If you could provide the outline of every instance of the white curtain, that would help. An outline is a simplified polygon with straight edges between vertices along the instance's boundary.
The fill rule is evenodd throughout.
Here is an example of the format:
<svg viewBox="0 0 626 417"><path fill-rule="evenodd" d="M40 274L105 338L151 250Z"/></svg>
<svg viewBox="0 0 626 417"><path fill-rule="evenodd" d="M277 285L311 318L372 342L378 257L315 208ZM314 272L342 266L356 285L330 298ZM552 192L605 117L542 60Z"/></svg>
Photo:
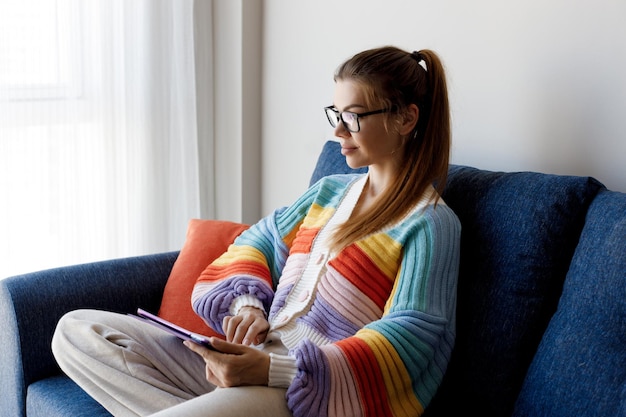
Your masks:
<svg viewBox="0 0 626 417"><path fill-rule="evenodd" d="M184 241L188 219L196 217L210 218L213 214L210 108L210 79L210 2L187 0L0 0L0 169L0 278L20 273L77 263L180 249Z"/></svg>

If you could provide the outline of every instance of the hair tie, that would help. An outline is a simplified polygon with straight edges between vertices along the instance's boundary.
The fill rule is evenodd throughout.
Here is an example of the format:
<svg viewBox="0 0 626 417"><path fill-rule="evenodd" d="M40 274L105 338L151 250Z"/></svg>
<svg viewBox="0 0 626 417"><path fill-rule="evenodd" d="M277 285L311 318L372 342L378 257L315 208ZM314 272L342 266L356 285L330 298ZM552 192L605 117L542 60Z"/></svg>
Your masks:
<svg viewBox="0 0 626 417"><path fill-rule="evenodd" d="M427 70L426 63L422 55L419 51L413 51L410 55L418 64L419 65L423 67L426 72Z"/></svg>

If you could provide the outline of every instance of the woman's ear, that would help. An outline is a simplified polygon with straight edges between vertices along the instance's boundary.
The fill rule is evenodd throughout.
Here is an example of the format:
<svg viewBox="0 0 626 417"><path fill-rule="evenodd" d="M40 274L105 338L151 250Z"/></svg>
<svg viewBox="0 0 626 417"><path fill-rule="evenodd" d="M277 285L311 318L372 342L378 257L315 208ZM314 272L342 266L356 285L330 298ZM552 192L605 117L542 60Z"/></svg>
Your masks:
<svg viewBox="0 0 626 417"><path fill-rule="evenodd" d="M404 135L408 135L415 127L419 118L419 108L414 104L410 104L407 109L404 115L404 120L400 128L400 134Z"/></svg>

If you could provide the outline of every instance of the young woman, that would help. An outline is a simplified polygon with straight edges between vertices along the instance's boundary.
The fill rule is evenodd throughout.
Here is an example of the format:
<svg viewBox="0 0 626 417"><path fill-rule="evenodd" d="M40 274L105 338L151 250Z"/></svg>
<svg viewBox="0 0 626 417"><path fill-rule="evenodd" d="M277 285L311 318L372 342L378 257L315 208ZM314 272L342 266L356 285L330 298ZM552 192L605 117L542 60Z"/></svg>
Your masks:
<svg viewBox="0 0 626 417"><path fill-rule="evenodd" d="M450 122L444 69L436 54L429 50L410 53L391 46L363 51L341 65L335 75L336 85L333 104L324 109L350 167L368 167L368 174L327 176L314 185L292 205L275 211L242 234L227 252L206 268L196 283L192 297L193 309L226 339L212 338L214 351L192 343L178 341L124 315L88 310L69 313L60 322L53 341L53 351L64 371L116 416L154 415L159 416L419 416L434 395L444 375L455 339L455 315L460 236L460 221L439 197L447 176L450 141Z"/></svg>

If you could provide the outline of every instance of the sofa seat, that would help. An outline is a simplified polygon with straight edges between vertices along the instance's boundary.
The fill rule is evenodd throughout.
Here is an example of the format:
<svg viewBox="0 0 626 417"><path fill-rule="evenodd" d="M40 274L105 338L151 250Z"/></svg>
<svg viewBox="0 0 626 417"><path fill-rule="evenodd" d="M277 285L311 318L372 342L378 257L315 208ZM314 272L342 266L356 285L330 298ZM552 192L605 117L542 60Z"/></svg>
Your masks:
<svg viewBox="0 0 626 417"><path fill-rule="evenodd" d="M92 398L69 378L63 375L59 375L41 380L29 385L27 392L26 412L29 417L61 417L65 416L82 417L109 417L112 415Z"/></svg>

